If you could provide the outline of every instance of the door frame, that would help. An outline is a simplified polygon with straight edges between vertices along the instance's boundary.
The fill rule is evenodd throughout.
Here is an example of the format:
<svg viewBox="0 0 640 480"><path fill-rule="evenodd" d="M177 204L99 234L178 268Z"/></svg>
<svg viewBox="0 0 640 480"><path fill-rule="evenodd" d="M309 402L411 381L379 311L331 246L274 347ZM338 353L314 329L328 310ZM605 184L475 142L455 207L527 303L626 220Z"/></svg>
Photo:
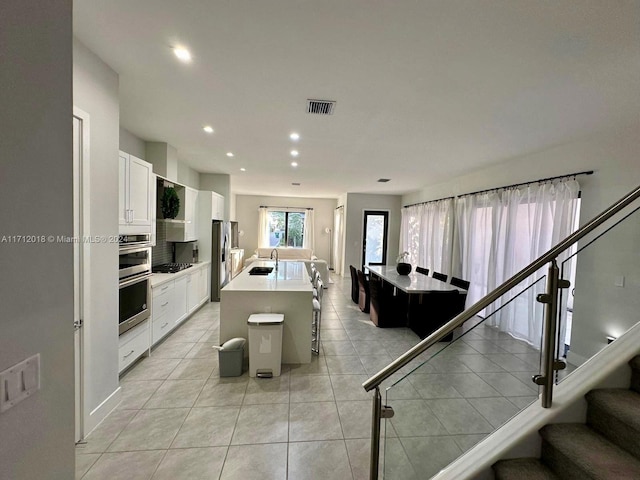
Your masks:
<svg viewBox="0 0 640 480"><path fill-rule="evenodd" d="M74 325L74 351L75 431L75 443L81 442L86 434L85 427L88 423L89 413L87 409L85 391L85 379L88 354L86 347L87 330L90 326L87 317L90 302L89 271L90 243L84 240L88 238L90 228L90 115L74 105L72 121L76 119L80 122L80 133L78 147L74 137L73 170L73 233L74 237L73 248L74 272L74 317L72 321ZM75 323L79 319L80 325L77 329ZM80 159L76 154L77 147ZM73 130L75 136L75 126Z"/></svg>
<svg viewBox="0 0 640 480"><path fill-rule="evenodd" d="M370 265L387 265L387 260L388 240L389 226L390 210L380 209L364 209L363 214L361 240L361 265L364 272L364 270L366 255L366 239L367 219L368 215L380 215L384 216L383 248L382 257L382 263L373 263Z"/></svg>

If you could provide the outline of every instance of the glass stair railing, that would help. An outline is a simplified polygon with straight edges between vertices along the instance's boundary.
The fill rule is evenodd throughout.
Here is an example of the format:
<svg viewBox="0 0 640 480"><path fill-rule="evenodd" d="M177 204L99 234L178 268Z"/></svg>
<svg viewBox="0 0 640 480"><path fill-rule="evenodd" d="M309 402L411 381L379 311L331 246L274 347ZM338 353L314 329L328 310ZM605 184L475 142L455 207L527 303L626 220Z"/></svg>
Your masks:
<svg viewBox="0 0 640 480"><path fill-rule="evenodd" d="M629 281L632 287L640 284L640 187L638 187L497 288L398 358L363 384L366 391L373 391L370 479L376 480L383 471L385 480L430 478L539 398L543 408L552 405L553 386L568 376L575 368L607 345L607 336L614 338L640 320L640 298L637 288L621 288ZM522 332L523 341L501 331L499 326L507 323L510 331ZM454 340L446 343L440 341L453 331Z"/></svg>

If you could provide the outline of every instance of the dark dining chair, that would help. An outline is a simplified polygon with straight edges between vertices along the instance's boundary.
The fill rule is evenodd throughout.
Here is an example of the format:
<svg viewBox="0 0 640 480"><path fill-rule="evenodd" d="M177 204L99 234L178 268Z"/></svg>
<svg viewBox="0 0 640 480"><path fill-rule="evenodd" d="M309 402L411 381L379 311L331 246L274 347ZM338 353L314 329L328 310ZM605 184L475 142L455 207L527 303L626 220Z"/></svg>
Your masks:
<svg viewBox="0 0 640 480"><path fill-rule="evenodd" d="M372 276L369 283L370 305L370 318L373 324L380 328L397 327L406 327L407 321L407 308L408 299L406 295L396 289L390 284L375 276Z"/></svg>
<svg viewBox="0 0 640 480"><path fill-rule="evenodd" d="M358 277L356 269L353 265L350 265L351 279L351 298L354 303L359 303L359 284Z"/></svg>
<svg viewBox="0 0 640 480"><path fill-rule="evenodd" d="M434 271L433 274L433 278L446 282L448 277L448 275Z"/></svg>
<svg viewBox="0 0 640 480"><path fill-rule="evenodd" d="M366 277L362 270L357 270L357 274L359 287L359 299L358 304L361 311L365 313L370 313L370 290L369 281Z"/></svg>
<svg viewBox="0 0 640 480"><path fill-rule="evenodd" d="M418 266L417 268L416 266L416 272L424 275L428 275L429 273L429 269L427 268L422 267Z"/></svg>
<svg viewBox="0 0 640 480"><path fill-rule="evenodd" d="M423 294L421 300L418 304L414 304L409 316L409 326L422 340L444 325L465 309L466 293L462 293L457 290L448 290L446 291L434 291ZM454 333L450 333L440 341L451 341Z"/></svg>
<svg viewBox="0 0 640 480"><path fill-rule="evenodd" d="M450 282L451 285L468 290L470 285L470 282L456 277L452 276Z"/></svg>

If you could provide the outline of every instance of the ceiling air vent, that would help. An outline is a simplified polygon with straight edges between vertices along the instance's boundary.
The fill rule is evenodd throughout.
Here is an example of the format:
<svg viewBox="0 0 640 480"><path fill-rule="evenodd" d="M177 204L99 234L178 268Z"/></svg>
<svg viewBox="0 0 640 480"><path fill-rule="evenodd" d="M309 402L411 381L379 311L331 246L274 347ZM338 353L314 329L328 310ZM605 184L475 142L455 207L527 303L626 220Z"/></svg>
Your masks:
<svg viewBox="0 0 640 480"><path fill-rule="evenodd" d="M381 178L376 181L380 183L385 183L390 181L390 179L386 178Z"/></svg>
<svg viewBox="0 0 640 480"><path fill-rule="evenodd" d="M333 115L336 103L335 101L323 100L307 99L307 113L311 114L324 115Z"/></svg>

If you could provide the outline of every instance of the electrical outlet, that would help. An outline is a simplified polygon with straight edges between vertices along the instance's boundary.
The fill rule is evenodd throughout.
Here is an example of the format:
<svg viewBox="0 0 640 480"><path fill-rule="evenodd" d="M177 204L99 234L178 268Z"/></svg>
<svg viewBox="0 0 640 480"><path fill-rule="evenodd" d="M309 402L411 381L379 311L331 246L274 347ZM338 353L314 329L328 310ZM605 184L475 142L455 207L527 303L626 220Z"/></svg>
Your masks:
<svg viewBox="0 0 640 480"><path fill-rule="evenodd" d="M7 410L34 393L40 388L40 354L37 354L0 373L0 413Z"/></svg>

